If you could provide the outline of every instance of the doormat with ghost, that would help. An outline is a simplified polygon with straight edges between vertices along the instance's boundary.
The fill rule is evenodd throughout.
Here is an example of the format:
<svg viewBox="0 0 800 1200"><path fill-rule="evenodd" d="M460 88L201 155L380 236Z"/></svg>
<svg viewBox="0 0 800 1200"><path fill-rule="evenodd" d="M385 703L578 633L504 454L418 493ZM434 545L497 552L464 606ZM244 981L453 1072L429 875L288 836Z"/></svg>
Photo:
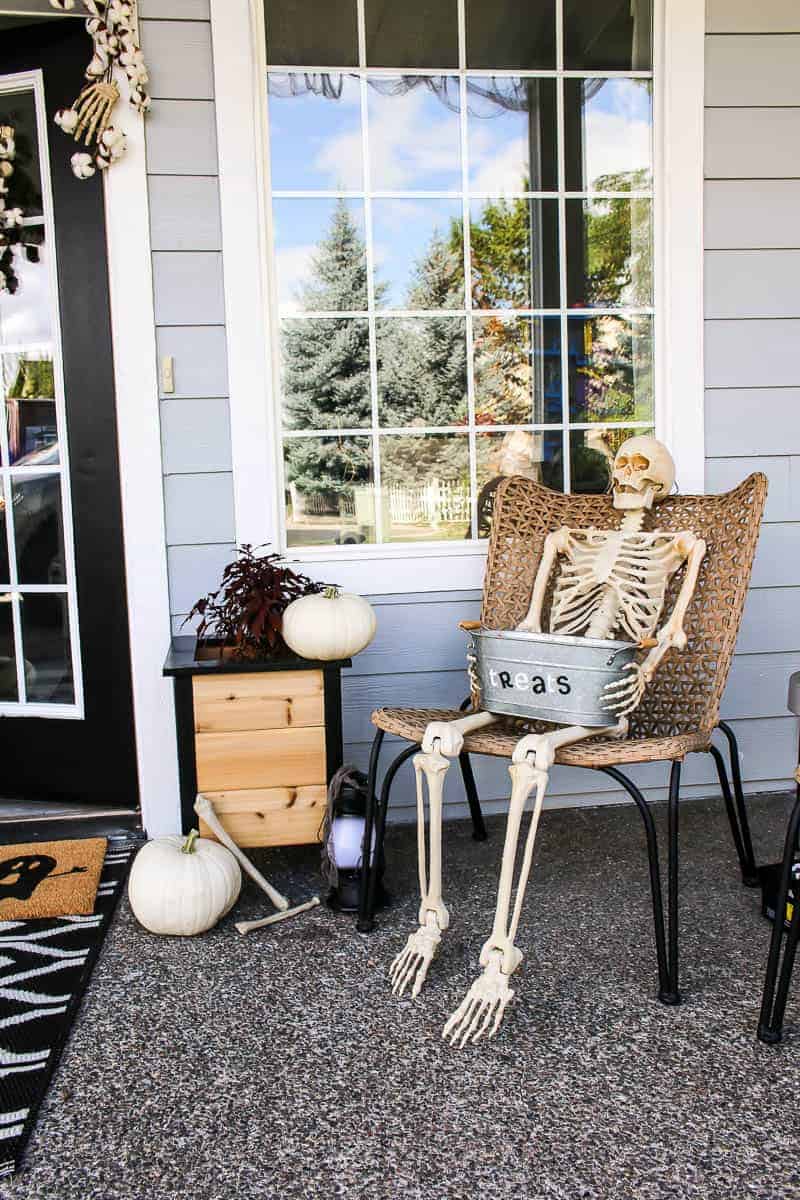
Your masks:
<svg viewBox="0 0 800 1200"><path fill-rule="evenodd" d="M73 915L91 915L94 911L95 901L106 850L106 838L84 839L26 843L0 847L0 920L39 919Z"/></svg>
<svg viewBox="0 0 800 1200"><path fill-rule="evenodd" d="M127 877L136 845L115 839L105 853L106 839L86 840L0 847L0 885L4 897L0 904L0 1178L16 1172L38 1110L78 1012L80 1004ZM30 906L41 890L42 898L38 920L10 917L6 905ZM67 916L41 917L42 907L54 903L56 886L80 889L61 893L58 903ZM24 880L24 897L10 896L7 885L15 887L14 881Z"/></svg>

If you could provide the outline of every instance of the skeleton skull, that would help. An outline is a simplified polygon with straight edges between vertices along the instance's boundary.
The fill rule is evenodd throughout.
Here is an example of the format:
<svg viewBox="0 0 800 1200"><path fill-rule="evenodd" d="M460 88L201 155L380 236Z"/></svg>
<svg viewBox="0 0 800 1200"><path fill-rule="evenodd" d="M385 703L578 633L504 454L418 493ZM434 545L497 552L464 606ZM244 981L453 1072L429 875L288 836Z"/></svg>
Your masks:
<svg viewBox="0 0 800 1200"><path fill-rule="evenodd" d="M671 491L675 478L675 466L669 451L662 443L649 436L637 436L626 440L619 448L614 460L612 473L613 483L613 503L615 508L625 510L651 508L654 502L666 498Z"/></svg>

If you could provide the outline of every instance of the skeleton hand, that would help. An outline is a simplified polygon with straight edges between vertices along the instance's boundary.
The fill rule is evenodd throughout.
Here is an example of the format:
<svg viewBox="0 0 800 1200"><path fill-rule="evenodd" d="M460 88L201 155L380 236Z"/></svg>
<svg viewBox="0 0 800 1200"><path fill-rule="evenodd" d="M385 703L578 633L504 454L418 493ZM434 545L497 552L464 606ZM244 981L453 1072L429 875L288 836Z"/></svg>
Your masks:
<svg viewBox="0 0 800 1200"><path fill-rule="evenodd" d="M632 711L637 707L641 700L649 680L641 664L634 662L626 664L623 670L633 673L626 678L609 683L603 690L604 706L605 710L616 714L621 717Z"/></svg>
<svg viewBox="0 0 800 1200"><path fill-rule="evenodd" d="M426 753L433 753L437 748L434 743L439 740L438 752L447 757L454 757L460 755L463 748L463 736L460 731L451 724L446 722L430 722L426 728L422 743L422 750Z"/></svg>
<svg viewBox="0 0 800 1200"><path fill-rule="evenodd" d="M434 913L428 913L425 926L418 929L410 935L404 948L392 961L389 971L393 994L402 996L409 983L413 980L412 997L418 996L425 981L430 964L436 954L442 936Z"/></svg>
<svg viewBox="0 0 800 1200"><path fill-rule="evenodd" d="M481 975L473 984L459 1007L448 1020L443 1031L443 1037L461 1048L470 1040L474 1043L486 1036L492 1039L498 1031L505 1009L516 993L509 985L510 976L502 972L502 953L496 950L491 956Z"/></svg>

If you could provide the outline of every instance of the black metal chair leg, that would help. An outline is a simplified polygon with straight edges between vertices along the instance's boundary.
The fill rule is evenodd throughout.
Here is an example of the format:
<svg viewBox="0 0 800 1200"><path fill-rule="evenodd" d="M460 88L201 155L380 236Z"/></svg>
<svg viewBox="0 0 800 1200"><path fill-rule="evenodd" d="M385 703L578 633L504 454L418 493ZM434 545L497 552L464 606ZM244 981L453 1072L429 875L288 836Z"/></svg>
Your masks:
<svg viewBox="0 0 800 1200"><path fill-rule="evenodd" d="M369 870L365 918L371 922L373 928L377 888L382 862L386 823L391 788L396 774L402 764L419 751L418 744L410 744L392 762L386 771L382 785L375 825L375 843Z"/></svg>
<svg viewBox="0 0 800 1200"><path fill-rule="evenodd" d="M673 760L670 776L668 808L668 950L670 990L669 995L659 997L665 1004L679 1004L681 999L678 985L679 975L678 946L679 853L678 842L679 812L679 800L681 769L681 760Z"/></svg>
<svg viewBox="0 0 800 1200"><path fill-rule="evenodd" d="M362 867L359 890L359 909L357 919L357 929L361 932L370 932L374 927L374 915L368 912L369 877L374 865L374 855L370 859L369 848L372 844L375 813L377 771L384 731L377 728L371 749L368 770L367 799L365 817L364 838L362 846Z"/></svg>
<svg viewBox="0 0 800 1200"><path fill-rule="evenodd" d="M472 840L481 841L486 841L488 837L481 808L469 754L465 750L459 757L459 762L473 826Z"/></svg>
<svg viewBox="0 0 800 1200"><path fill-rule="evenodd" d="M748 871L748 865L738 819L731 790L724 758L720 750L712 744L709 749L716 766L720 786L743 880Z"/></svg>
<svg viewBox="0 0 800 1200"><path fill-rule="evenodd" d="M791 877L792 865L800 831L800 788L798 788L797 798L789 821L785 844L780 886L776 902L775 914L766 971L760 1016L757 1033L760 1040L771 1045L781 1040L783 1020L789 985L800 929L800 904L795 904L790 928L787 934L786 943L777 994L775 990L779 967L787 898Z"/></svg>
<svg viewBox="0 0 800 1200"><path fill-rule="evenodd" d="M759 883L742 783L738 743L735 733L727 722L720 720L718 727L725 737L728 743L734 794L743 851L742 866L742 880L746 887L757 887Z"/></svg>
<svg viewBox="0 0 800 1200"><path fill-rule="evenodd" d="M676 989L671 984L667 954L660 870L657 837L654 821L647 802L638 787L616 767L608 766L599 768L626 790L636 804L644 824L647 846L654 925L654 931L659 980L659 998L662 1002L670 1004L676 1003L674 996Z"/></svg>

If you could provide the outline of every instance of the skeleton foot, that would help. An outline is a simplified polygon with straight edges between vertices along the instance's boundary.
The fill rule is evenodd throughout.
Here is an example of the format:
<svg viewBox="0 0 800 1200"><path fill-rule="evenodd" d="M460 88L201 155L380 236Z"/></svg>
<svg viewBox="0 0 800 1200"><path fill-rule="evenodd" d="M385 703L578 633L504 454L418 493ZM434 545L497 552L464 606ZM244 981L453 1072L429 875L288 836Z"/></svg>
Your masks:
<svg viewBox="0 0 800 1200"><path fill-rule="evenodd" d="M410 935L404 948L391 963L389 971L393 994L402 996L408 986L413 984L411 991L412 998L418 996L425 981L430 964L437 952L441 939L441 932L434 918Z"/></svg>
<svg viewBox="0 0 800 1200"><path fill-rule="evenodd" d="M463 1048L468 1041L477 1042L484 1037L493 1038L498 1031L505 1009L516 993L509 985L510 976L502 972L502 954L498 951L492 953L482 973L472 985L461 1004L448 1020L443 1031L443 1036L451 1045Z"/></svg>

